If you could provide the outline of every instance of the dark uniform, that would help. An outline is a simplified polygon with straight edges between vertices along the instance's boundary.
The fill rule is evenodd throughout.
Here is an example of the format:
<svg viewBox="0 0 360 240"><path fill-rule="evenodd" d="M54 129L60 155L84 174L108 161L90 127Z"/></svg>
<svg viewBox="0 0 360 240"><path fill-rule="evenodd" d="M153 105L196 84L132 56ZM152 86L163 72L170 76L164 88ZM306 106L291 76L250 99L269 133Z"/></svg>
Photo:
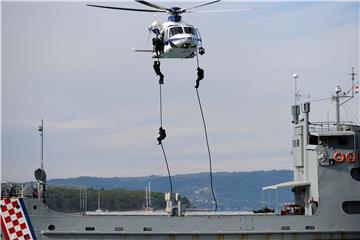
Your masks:
<svg viewBox="0 0 360 240"><path fill-rule="evenodd" d="M163 84L164 82L164 76L161 72L160 67L160 62L158 61L154 61L153 67L156 74L160 77L159 82L159 84Z"/></svg>
<svg viewBox="0 0 360 240"><path fill-rule="evenodd" d="M166 137L166 133L165 128L164 130L161 126L159 129L159 135L161 135L157 138L158 144L159 145L160 145L163 139L164 140Z"/></svg>
<svg viewBox="0 0 360 240"><path fill-rule="evenodd" d="M198 75L196 82L195 88L199 88L199 83L204 77L204 70L198 67L197 70L197 77Z"/></svg>

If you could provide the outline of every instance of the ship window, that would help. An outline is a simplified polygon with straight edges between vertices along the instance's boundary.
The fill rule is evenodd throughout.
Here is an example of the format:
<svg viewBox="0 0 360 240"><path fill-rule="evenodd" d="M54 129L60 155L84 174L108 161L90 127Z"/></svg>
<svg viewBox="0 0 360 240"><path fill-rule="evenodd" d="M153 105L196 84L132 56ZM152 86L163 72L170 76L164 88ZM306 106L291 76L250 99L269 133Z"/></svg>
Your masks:
<svg viewBox="0 0 360 240"><path fill-rule="evenodd" d="M338 138L338 143L339 147L347 146L348 144L348 143L347 139L348 141L347 137L343 136L342 136Z"/></svg>
<svg viewBox="0 0 360 240"><path fill-rule="evenodd" d="M179 34L183 33L183 31L182 27L173 27L171 28L170 29L169 34L169 38L177 34Z"/></svg>
<svg viewBox="0 0 360 240"><path fill-rule="evenodd" d="M95 227L86 227L85 230L88 231L95 231Z"/></svg>
<svg viewBox="0 0 360 240"><path fill-rule="evenodd" d="M323 146L326 147L337 149L354 149L354 143L353 136L321 136L320 138L320 142L321 140Z"/></svg>
<svg viewBox="0 0 360 240"><path fill-rule="evenodd" d="M123 231L125 229L122 227L116 227L115 226L114 231Z"/></svg>
<svg viewBox="0 0 360 240"><path fill-rule="evenodd" d="M352 178L358 181L360 181L360 168L352 168L350 171L350 176L351 174Z"/></svg>
<svg viewBox="0 0 360 240"><path fill-rule="evenodd" d="M293 145L294 149L295 147L299 147L300 145L300 140L298 139L294 140L293 141Z"/></svg>
<svg viewBox="0 0 360 240"><path fill-rule="evenodd" d="M281 226L281 230L290 230L290 226Z"/></svg>
<svg viewBox="0 0 360 240"><path fill-rule="evenodd" d="M360 214L360 201L345 201L344 203L343 201L342 207L345 212L349 214Z"/></svg>
<svg viewBox="0 0 360 240"><path fill-rule="evenodd" d="M311 225L309 226L305 226L305 229L308 230L314 230L315 228L315 226Z"/></svg>
<svg viewBox="0 0 360 240"><path fill-rule="evenodd" d="M143 231L152 231L152 228L150 227L145 227L144 226Z"/></svg>
<svg viewBox="0 0 360 240"><path fill-rule="evenodd" d="M189 34L196 35L195 29L192 27L184 27L184 29L185 33Z"/></svg>
<svg viewBox="0 0 360 240"><path fill-rule="evenodd" d="M51 225L48 226L48 230L51 231L55 230L55 226L51 224Z"/></svg>
<svg viewBox="0 0 360 240"><path fill-rule="evenodd" d="M309 142L310 145L318 145L318 137L313 135L310 135Z"/></svg>

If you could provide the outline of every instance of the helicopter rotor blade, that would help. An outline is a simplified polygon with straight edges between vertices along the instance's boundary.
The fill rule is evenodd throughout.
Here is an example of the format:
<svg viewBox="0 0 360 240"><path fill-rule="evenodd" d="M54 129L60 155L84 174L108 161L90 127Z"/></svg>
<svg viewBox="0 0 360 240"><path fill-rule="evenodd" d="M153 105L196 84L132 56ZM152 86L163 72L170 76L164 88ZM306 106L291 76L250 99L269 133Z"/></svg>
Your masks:
<svg viewBox="0 0 360 240"><path fill-rule="evenodd" d="M142 0L134 0L137 2L144 5L158 9L162 10L171 11L171 9L158 5Z"/></svg>
<svg viewBox="0 0 360 240"><path fill-rule="evenodd" d="M182 12L186 12L188 10L201 7L212 4L222 1L220 0L216 0L211 2L210 2L195 6L185 9L182 9Z"/></svg>
<svg viewBox="0 0 360 240"><path fill-rule="evenodd" d="M159 10L143 9L128 8L116 7L107 6L97 5L87 4L86 6L102 8L109 9L119 10L130 11L148 12L168 12L164 10Z"/></svg>
<svg viewBox="0 0 360 240"><path fill-rule="evenodd" d="M235 9L219 10L208 10L192 11L188 11L185 13L214 13L231 12L236 12L252 10L258 10L262 8L243 8L241 9Z"/></svg>

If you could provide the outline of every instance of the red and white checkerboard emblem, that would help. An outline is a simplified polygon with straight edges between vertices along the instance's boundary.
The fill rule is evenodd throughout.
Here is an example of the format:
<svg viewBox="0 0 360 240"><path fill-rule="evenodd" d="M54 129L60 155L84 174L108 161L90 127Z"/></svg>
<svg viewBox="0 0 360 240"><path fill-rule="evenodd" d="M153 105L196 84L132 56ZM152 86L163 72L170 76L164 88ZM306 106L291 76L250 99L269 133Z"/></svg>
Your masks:
<svg viewBox="0 0 360 240"><path fill-rule="evenodd" d="M1 200L1 224L2 230L6 240L27 240L34 239L31 233L30 228L25 216L19 200L18 198L5 198Z"/></svg>

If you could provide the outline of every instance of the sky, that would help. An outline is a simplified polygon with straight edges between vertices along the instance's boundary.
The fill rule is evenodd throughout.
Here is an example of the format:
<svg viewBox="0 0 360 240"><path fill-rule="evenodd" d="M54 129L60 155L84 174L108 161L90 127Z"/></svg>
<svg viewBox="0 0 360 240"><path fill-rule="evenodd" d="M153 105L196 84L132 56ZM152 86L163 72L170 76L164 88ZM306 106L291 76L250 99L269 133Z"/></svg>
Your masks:
<svg viewBox="0 0 360 240"><path fill-rule="evenodd" d="M33 171L40 166L40 136L37 130L40 120L44 118L44 166L48 178L63 178L83 176L118 177L166 175L166 168L161 149L157 144L159 121L159 91L158 78L152 70L153 59L146 53L133 53L132 48L151 49L151 41L147 42L148 28L153 20L166 21L167 15L117 11L86 7L86 2L1 2L2 82L1 181L34 181ZM244 8L258 7L262 9L244 12L183 14L183 20L200 30L206 54L200 57L200 65L206 72L199 90L204 110L215 172L247 171L292 168L291 143L292 131L290 108L294 101L294 73L299 74L298 87L302 96L299 102L312 101L310 121L335 121L335 106L333 102L315 100L331 97L338 83L346 90L351 87L350 74L352 66L359 74L359 2L224 2L205 7L201 10ZM203 127L194 87L196 78L196 59L162 59L161 66L166 79L163 88L164 126L169 136L163 141L172 174L207 172L209 168ZM341 109L341 119L359 124L359 95ZM106 5L126 7L142 7L138 2L102 2ZM199 2L170 2L160 1L161 5L189 7Z"/></svg>

